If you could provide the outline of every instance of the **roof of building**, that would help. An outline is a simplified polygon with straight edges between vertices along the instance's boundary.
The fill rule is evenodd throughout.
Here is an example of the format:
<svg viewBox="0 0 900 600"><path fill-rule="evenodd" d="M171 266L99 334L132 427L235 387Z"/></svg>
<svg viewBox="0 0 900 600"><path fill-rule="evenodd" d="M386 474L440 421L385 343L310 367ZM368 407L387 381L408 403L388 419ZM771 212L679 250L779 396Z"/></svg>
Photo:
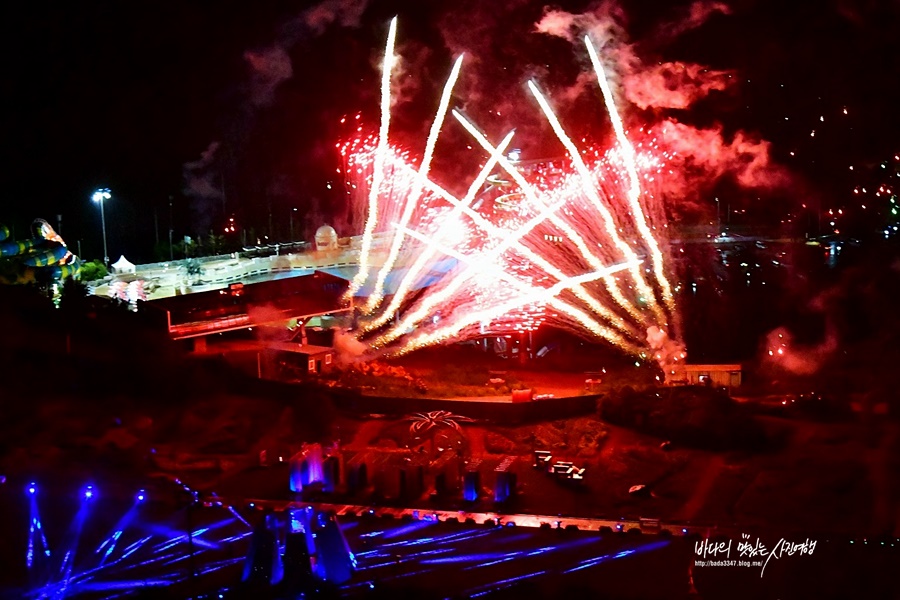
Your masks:
<svg viewBox="0 0 900 600"><path fill-rule="evenodd" d="M334 347L322 346L308 344L302 345L298 343L280 342L270 342L265 345L269 349L305 355L313 355L334 352Z"/></svg>

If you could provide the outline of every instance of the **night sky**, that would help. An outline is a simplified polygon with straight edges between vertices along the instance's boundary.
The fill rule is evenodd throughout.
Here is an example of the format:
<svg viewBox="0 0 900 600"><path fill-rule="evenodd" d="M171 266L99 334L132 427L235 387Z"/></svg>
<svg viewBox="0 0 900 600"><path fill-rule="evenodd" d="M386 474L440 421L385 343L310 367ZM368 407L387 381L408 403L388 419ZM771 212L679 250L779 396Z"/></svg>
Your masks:
<svg viewBox="0 0 900 600"><path fill-rule="evenodd" d="M153 260L155 238L167 240L171 196L176 237L221 230L222 218L232 216L258 236L286 237L289 210L298 207L297 229L307 235L323 222L346 223L347 210L337 184L327 189L340 162L333 146L350 133L339 119L361 113L362 123L377 128L378 66L390 17L399 14L398 51L404 61L398 78L394 141L418 152L454 54L465 49L470 57L453 101L494 135L514 124L523 130L525 154L549 156L555 151L541 140L540 115L522 90L527 77L537 77L553 96L571 87L585 64L584 48L534 30L547 8L530 0L433 2L363 1L216 3L213 8L183 1L130 2L4 4L0 18L3 70L1 220L14 226L18 238L32 218L62 219L62 233L72 247L80 238L87 258L100 255L100 212L89 200L93 188L110 187L114 198L106 205L111 257L124 253L134 260ZM552 6L573 15L614 15L628 39L620 39L646 66L661 61L685 61L730 73L728 87L705 95L687 109L624 107L631 125L673 117L701 128L721 124L727 140L740 130L754 139L771 141L771 165L789 175L779 188L735 194L772 213L789 212L786 202L813 201L827 207L853 207L852 189L898 151L900 3L884 1L799 3L744 0L724 3L623 2L615 9L610 3L560 2ZM562 115L597 140L609 134L608 126L587 115L584 101L574 101ZM454 145L465 138L448 130L442 152L446 177L453 177ZM691 14L705 17L688 28Z"/></svg>

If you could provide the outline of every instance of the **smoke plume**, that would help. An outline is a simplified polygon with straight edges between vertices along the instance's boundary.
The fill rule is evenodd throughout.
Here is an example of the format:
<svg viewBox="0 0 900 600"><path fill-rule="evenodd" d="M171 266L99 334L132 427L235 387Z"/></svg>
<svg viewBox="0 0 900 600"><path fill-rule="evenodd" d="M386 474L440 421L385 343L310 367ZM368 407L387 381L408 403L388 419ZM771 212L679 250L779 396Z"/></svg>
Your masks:
<svg viewBox="0 0 900 600"><path fill-rule="evenodd" d="M369 348L366 344L360 341L351 333L344 330L336 329L334 331L333 345L336 352L337 361L341 364L351 364L359 361Z"/></svg>
<svg viewBox="0 0 900 600"><path fill-rule="evenodd" d="M706 23L709 18L716 14L731 15L731 8L722 2L714 2L698 0L691 4L681 16L675 20L661 24L652 38L659 40L669 41L687 32L698 28Z"/></svg>
<svg viewBox="0 0 900 600"><path fill-rule="evenodd" d="M732 72L709 69L702 65L678 61L660 61L648 66L639 57L634 44L629 44L624 13L617 5L607 2L589 13L575 14L553 9L547 10L535 27L536 32L562 38L579 46L584 35L589 35L609 65L611 82L618 90L620 96L642 109L686 109L715 90L720 91L727 89L731 82ZM715 10L691 9L685 22L668 23L662 28L671 39L683 32L700 26ZM571 98L596 87L596 80L580 77L573 88L564 93Z"/></svg>
<svg viewBox="0 0 900 600"><path fill-rule="evenodd" d="M709 95L710 91L722 91L727 89L731 82L732 73L724 70L711 70L697 64L678 62L665 62L629 73L625 77L623 81L625 96L628 101L642 109L658 108L663 109L687 109L699 100Z"/></svg>
<svg viewBox="0 0 900 600"><path fill-rule="evenodd" d="M667 332L655 326L650 326L647 330L647 334L646 338L648 345L653 353L653 357L664 371L667 366L678 363L684 363L686 360L686 348L683 343L677 341L670 338Z"/></svg>
<svg viewBox="0 0 900 600"><path fill-rule="evenodd" d="M191 201L191 205L196 231L203 232L207 230L211 222L215 202L222 198L222 189L220 183L220 170L215 166L217 152L220 146L220 142L214 141L203 151L198 159L183 166L184 187L183 192Z"/></svg>
<svg viewBox="0 0 900 600"><path fill-rule="evenodd" d="M767 354L766 359L771 365L795 375L812 375L819 371L825 362L834 352L838 346L837 335L830 328L826 333L826 337L820 344L812 345L794 345L792 334L783 326L769 333L766 338Z"/></svg>
<svg viewBox="0 0 900 600"><path fill-rule="evenodd" d="M251 70L250 80L249 102L256 107L268 106L273 101L275 89L283 82L291 78L293 74L291 60L286 50L279 46L273 46L262 50L245 52L244 57Z"/></svg>
<svg viewBox="0 0 900 600"><path fill-rule="evenodd" d="M679 201L689 189L694 193L724 177L731 177L742 187L754 189L774 189L785 185L790 179L788 172L772 160L769 141L740 130L728 138L720 125L699 128L680 121L670 115L655 123L659 111L686 110L714 91L727 92L736 78L733 71L711 69L697 63L657 60L652 63L641 58L637 50L658 46L702 25L714 14L731 14L727 5L716 2L694 2L679 19L661 24L648 42L631 42L626 34L627 17L615 3L605 2L591 12L576 14L554 9L547 10L535 26L537 32L561 38L580 45L584 34L592 36L606 65L611 83L621 99L646 112L641 117L659 139L659 147L672 155L670 176L659 182L674 208L681 206ZM596 93L596 78L579 76L573 86L558 96L565 101L571 101L585 92Z"/></svg>
<svg viewBox="0 0 900 600"><path fill-rule="evenodd" d="M612 44L619 44L621 40L626 40L626 16L624 11L618 3L607 0L590 12L575 14L557 9L546 9L542 18L535 26L535 31L549 35L562 38L572 43L577 43L583 35L589 34L600 49Z"/></svg>
<svg viewBox="0 0 900 600"><path fill-rule="evenodd" d="M275 41L268 45L245 52L244 58L250 70L248 96L249 102L256 107L267 106L273 102L275 92L279 85L293 76L290 52L300 41L321 35L332 23L344 27L358 27L369 0L324 0L283 24Z"/></svg>
<svg viewBox="0 0 900 600"><path fill-rule="evenodd" d="M675 155L668 163L674 167L679 177L668 183L673 188L667 191L673 192L731 175L742 187L758 189L769 189L786 185L790 177L786 169L773 163L770 153L770 142L741 131L735 133L730 141L726 139L721 126L709 128L699 128L669 119L653 130L661 139L661 146Z"/></svg>
<svg viewBox="0 0 900 600"><path fill-rule="evenodd" d="M183 166L185 195L191 199L191 208L195 216L195 229L203 233L208 229L215 213L215 205L208 200L222 197L222 180L224 176L223 153L231 164L239 156L244 136L251 129L256 113L274 102L278 88L293 76L291 53L300 42L320 36L329 26L358 27L369 0L323 0L283 23L272 43L246 50L243 55L247 71L240 95L242 102L237 114L232 116L228 134L220 141L212 142L202 154L199 160L187 163Z"/></svg>

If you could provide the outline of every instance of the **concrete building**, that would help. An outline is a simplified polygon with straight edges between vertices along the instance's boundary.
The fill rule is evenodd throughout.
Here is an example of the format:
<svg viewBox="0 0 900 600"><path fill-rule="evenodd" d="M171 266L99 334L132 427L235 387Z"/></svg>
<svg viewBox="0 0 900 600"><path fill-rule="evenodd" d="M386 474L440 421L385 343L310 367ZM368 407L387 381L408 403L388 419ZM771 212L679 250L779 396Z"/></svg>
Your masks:
<svg viewBox="0 0 900 600"><path fill-rule="evenodd" d="M335 351L333 347L304 344L277 342L267 344L268 349L277 353L285 353L296 358L292 362L304 363L309 374L320 374L331 370L334 363Z"/></svg>

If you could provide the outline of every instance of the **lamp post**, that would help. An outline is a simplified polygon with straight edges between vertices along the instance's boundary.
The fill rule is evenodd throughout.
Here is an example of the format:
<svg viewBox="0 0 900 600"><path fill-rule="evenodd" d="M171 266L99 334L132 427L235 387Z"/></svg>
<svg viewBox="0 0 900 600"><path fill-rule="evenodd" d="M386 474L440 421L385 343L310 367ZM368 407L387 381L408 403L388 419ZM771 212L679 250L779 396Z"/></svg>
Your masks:
<svg viewBox="0 0 900 600"><path fill-rule="evenodd" d="M109 188L103 188L93 191L92 200L100 205L102 231L103 241L104 261L104 265L108 266L109 260L108 255L105 222L104 201L111 198L111 194Z"/></svg>
<svg viewBox="0 0 900 600"><path fill-rule="evenodd" d="M173 211L172 213L173 196L168 196L169 202L169 235L170 257L170 261L174 261L173 236Z"/></svg>
<svg viewBox="0 0 900 600"><path fill-rule="evenodd" d="M715 200L717 207L716 235L718 238L721 234L721 218L720 205L720 201L718 197L716 197Z"/></svg>
<svg viewBox="0 0 900 600"><path fill-rule="evenodd" d="M298 209L293 207L289 214L290 239L289 241L292 242L296 239L294 237L293 218L294 214Z"/></svg>

